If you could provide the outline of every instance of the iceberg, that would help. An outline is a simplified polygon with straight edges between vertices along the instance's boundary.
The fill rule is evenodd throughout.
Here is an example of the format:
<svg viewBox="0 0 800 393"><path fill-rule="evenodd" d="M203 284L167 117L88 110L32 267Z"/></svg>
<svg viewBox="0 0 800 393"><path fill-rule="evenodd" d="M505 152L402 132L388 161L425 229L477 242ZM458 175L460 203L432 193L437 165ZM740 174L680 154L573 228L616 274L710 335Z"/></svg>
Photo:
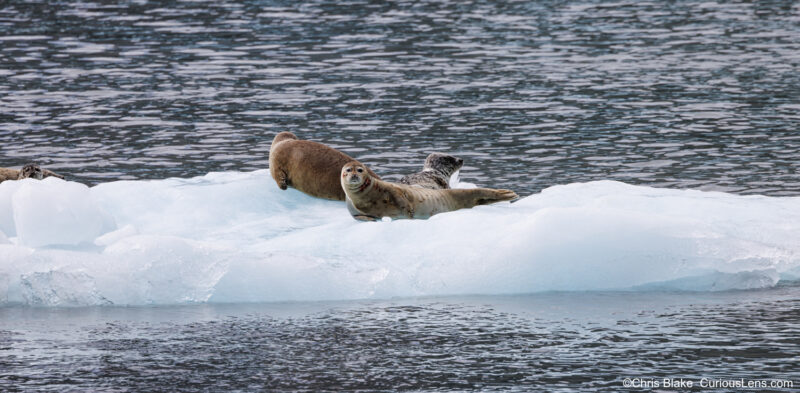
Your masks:
<svg viewBox="0 0 800 393"><path fill-rule="evenodd" d="M251 172L219 172L193 178L110 182L91 187L58 179L7 181L0 184L0 305L19 304L53 306L167 304L202 302L304 301L475 294L509 294L554 291L618 290L645 291L655 290L708 291L767 288L800 275L800 197L743 196L717 192L650 188L609 181L556 185L512 203L503 203L437 215L427 220L403 220L362 223L353 220L342 202L315 199L292 189L280 191L266 170ZM466 182L456 187L475 187Z"/></svg>

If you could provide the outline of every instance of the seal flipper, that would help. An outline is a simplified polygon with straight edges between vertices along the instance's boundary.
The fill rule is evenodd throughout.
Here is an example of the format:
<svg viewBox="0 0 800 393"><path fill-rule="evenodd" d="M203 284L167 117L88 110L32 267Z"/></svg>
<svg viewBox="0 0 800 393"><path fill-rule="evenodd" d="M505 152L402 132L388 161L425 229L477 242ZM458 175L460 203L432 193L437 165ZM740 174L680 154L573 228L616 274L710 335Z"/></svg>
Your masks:
<svg viewBox="0 0 800 393"><path fill-rule="evenodd" d="M43 178L50 177L55 177L61 179L65 179L65 176L61 175L47 169L42 169Z"/></svg>
<svg viewBox="0 0 800 393"><path fill-rule="evenodd" d="M285 171L281 170L279 170L278 172L277 170L277 175L276 182L281 190L285 190L289 187L289 182L288 177Z"/></svg>
<svg viewBox="0 0 800 393"><path fill-rule="evenodd" d="M348 210L354 219L361 221L376 221L380 220L380 217L371 216L364 213L358 210L354 205L351 199L346 196L346 205Z"/></svg>
<svg viewBox="0 0 800 393"><path fill-rule="evenodd" d="M413 204L409 201L414 198L410 196L405 192L400 189L388 189L389 193L394 202L394 203L405 217L411 219L415 218L415 210ZM394 218L400 218L398 217L391 217Z"/></svg>
<svg viewBox="0 0 800 393"><path fill-rule="evenodd" d="M353 218L357 220L357 221L372 222L379 221L378 218L372 216L362 215L353 215Z"/></svg>
<svg viewBox="0 0 800 393"><path fill-rule="evenodd" d="M476 200L476 205L482 205L505 201L512 201L520 198L515 192L505 189L472 189L477 191L481 191Z"/></svg>

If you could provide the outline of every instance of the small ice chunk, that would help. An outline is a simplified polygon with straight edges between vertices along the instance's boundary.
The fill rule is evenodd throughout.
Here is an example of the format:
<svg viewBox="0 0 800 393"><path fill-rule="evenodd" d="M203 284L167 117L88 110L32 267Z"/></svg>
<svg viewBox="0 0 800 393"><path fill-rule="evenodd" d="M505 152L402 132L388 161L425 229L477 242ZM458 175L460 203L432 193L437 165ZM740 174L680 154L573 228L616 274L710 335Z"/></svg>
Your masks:
<svg viewBox="0 0 800 393"><path fill-rule="evenodd" d="M113 218L103 211L94 201L87 186L79 183L65 181L57 178L50 177L42 180L25 179L11 197L13 216L16 232L21 244L36 247L52 245L77 245L91 242L100 235L114 228Z"/></svg>

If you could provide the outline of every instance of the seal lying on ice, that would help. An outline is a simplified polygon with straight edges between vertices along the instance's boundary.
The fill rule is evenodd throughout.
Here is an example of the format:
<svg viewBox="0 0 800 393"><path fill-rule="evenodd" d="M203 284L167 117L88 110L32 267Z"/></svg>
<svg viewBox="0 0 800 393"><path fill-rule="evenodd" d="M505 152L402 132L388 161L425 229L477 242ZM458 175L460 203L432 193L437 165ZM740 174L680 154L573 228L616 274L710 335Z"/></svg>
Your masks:
<svg viewBox="0 0 800 393"><path fill-rule="evenodd" d="M0 168L0 182L7 180L19 180L27 178L33 178L41 180L46 177L56 177L64 180L64 176L61 175L46 169L41 168L35 164L27 164L19 170L7 168Z"/></svg>
<svg viewBox="0 0 800 393"><path fill-rule="evenodd" d="M451 155L440 153L431 153L427 157L422 171L402 177L398 183L424 188L433 189L450 189L449 182L452 175L461 169L463 165L463 159L455 157Z"/></svg>
<svg viewBox="0 0 800 393"><path fill-rule="evenodd" d="M323 144L305 140L299 140L292 132L280 132L273 140L270 150L269 160L270 172L279 187L283 190L292 187L311 196L327 199L345 201L346 196L339 181L339 175L343 166L354 159L346 154ZM371 171L369 172L374 178L379 179L378 175Z"/></svg>
<svg viewBox="0 0 800 393"><path fill-rule="evenodd" d="M439 213L452 211L497 202L514 200L518 198L517 194L511 190L479 188L469 189L428 189L401 184L389 183L373 177L366 166L356 161L352 161L346 164L341 171L341 186L351 203L348 207L354 217L359 220L376 220L386 216L394 219L409 218L424 219Z"/></svg>

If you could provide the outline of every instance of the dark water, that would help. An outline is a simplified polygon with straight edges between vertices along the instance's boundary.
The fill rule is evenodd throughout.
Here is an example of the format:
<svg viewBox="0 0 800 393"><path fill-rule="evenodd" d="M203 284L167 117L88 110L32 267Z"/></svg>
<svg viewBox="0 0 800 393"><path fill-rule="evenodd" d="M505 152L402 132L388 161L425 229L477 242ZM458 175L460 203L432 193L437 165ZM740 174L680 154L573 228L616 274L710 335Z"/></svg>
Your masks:
<svg viewBox="0 0 800 393"><path fill-rule="evenodd" d="M358 302L255 305L63 309L0 308L0 385L9 390L199 391L369 391L392 390L421 391L624 391L623 378L692 380L699 386L701 379L788 380L800 387L800 305L797 286L757 292L735 292L715 294L625 293L558 293L508 297L451 298ZM766 388L752 391L797 391L791 388ZM694 389L694 391L731 391L735 389Z"/></svg>
<svg viewBox="0 0 800 393"><path fill-rule="evenodd" d="M281 130L326 143L360 158L389 179L418 170L429 151L445 151L465 158L462 180L529 194L551 185L607 178L660 187L712 189L747 194L800 195L800 4L788 1L725 2L691 1L490 1L190 2L153 1L103 2L7 0L0 2L0 166L19 166L32 160L91 185L112 180L196 176L212 171L266 169L270 140ZM0 391L299 390L620 391L623 378L706 378L789 379L800 387L800 287L786 284L771 290L721 293L563 293L526 296L426 299L366 302L69 309L0 308ZM736 391L694 387L693 391Z"/></svg>
<svg viewBox="0 0 800 393"><path fill-rule="evenodd" d="M214 171L266 168L269 143L276 133L285 130L338 147L368 163L390 178L418 170L429 151L447 151L466 158L463 180L530 194L550 185L601 179L616 179L635 184L799 196L800 102L800 5L790 1L723 2L677 1L568 2L564 1L375 1L300 2L288 1L197 2L146 1L110 2L5 0L0 7L0 164L14 167L34 160L69 175L72 179L93 184L116 179L186 177Z"/></svg>

